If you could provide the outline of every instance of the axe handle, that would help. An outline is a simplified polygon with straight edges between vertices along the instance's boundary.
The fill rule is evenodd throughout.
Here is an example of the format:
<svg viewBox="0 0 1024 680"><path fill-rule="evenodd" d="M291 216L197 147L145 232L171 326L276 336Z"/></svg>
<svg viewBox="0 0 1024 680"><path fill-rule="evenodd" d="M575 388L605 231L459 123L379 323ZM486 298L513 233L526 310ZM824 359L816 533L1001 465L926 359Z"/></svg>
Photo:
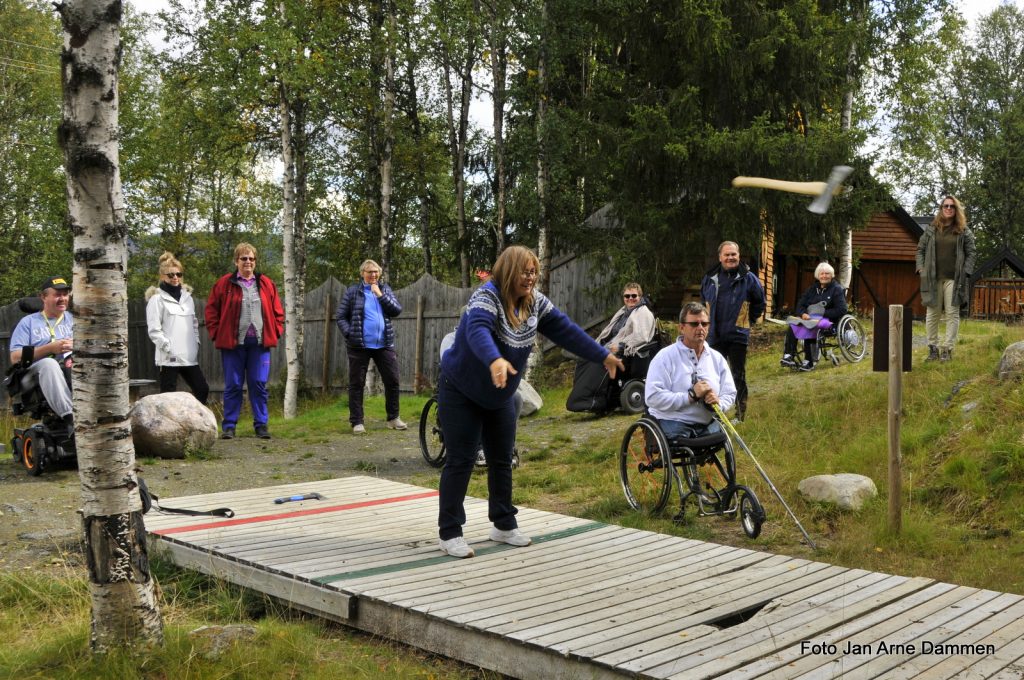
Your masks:
<svg viewBox="0 0 1024 680"><path fill-rule="evenodd" d="M797 182L758 177L737 176L732 181L733 187L751 187L776 190L787 192L807 195L820 196L827 190L828 186L827 182ZM841 186L837 186L836 191L841 190Z"/></svg>

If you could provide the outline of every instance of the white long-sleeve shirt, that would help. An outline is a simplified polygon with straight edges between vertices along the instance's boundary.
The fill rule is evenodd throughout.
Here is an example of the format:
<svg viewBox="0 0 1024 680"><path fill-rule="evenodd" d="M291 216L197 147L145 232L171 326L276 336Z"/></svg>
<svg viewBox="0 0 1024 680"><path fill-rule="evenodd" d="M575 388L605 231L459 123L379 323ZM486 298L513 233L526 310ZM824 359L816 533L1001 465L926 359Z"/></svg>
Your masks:
<svg viewBox="0 0 1024 680"><path fill-rule="evenodd" d="M685 346L681 339L662 349L651 362L646 379L645 400L650 414L656 418L685 422L691 424L707 425L713 419L713 412L704 406L702 400L691 400L688 393L692 386L700 380L706 380L718 397L721 411L728 411L735 403L737 391L726 359L705 342L700 358L695 351Z"/></svg>

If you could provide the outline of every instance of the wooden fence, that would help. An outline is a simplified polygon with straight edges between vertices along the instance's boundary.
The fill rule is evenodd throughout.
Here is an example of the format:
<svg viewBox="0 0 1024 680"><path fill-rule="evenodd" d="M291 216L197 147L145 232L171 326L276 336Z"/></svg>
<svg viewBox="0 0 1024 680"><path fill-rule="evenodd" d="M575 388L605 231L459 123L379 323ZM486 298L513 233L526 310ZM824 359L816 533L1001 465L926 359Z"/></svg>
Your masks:
<svg viewBox="0 0 1024 680"><path fill-rule="evenodd" d="M393 319L403 392L430 389L437 382L440 341L455 326L472 290L447 286L427 274L413 284L394 292L403 307L402 315ZM304 372L306 381L311 387L325 391L343 390L347 385L347 353L336 324L335 311L347 286L332 277L305 295L304 351ZM552 264L552 299L558 307L585 328L592 328L606 321L617 302L614 290L607 289L613 281L608 267L584 258L567 255ZM128 305L129 319L129 378L157 380L158 370L154 363L154 348L148 336L144 300L131 300ZM205 299L195 298L196 312L199 317L201 342L199 361L212 391L223 391L223 376L219 352L208 339L204 321ZM0 309L0 367L5 373L9 363L9 337L23 314L14 303ZM284 336L280 345L271 352L271 385L285 379ZM7 404L5 393L0 403Z"/></svg>
<svg viewBox="0 0 1024 680"><path fill-rule="evenodd" d="M987 278L976 281L973 286L970 309L971 318L995 320L1000 320L1009 322L1021 320L1024 316L1024 279L1016 278Z"/></svg>

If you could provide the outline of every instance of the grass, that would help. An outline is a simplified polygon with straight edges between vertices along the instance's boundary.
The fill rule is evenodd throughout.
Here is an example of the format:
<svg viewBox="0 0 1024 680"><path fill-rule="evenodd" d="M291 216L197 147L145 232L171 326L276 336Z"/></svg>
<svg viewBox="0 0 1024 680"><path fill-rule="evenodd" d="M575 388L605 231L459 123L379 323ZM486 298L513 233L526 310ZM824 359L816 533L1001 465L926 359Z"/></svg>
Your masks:
<svg viewBox="0 0 1024 680"><path fill-rule="evenodd" d="M515 500L518 504L656 532L800 556L846 566L933 579L1024 594L1024 580L1019 567L1024 550L1024 442L1018 420L1024 406L1024 385L997 380L996 367L1004 347L1024 339L1024 328L966 320L952 363L924 363L925 348L914 349L914 371L904 375L901 444L903 460L903 528L896 534L887 525L887 375L872 372L870 360L805 374L778 368L782 336L769 327L749 356L750 415L738 430L820 548L815 553L800 542L801 535L743 453L737 452L740 481L754 488L770 516L758 541L748 541L734 521L694 517L691 509L683 523L672 522L678 499L663 513L652 517L634 512L626 504L618 478L617 457L622 434L635 417L620 415L598 418L563 411L568 388L563 382L543 389L544 411L526 420L517 440L524 464L515 472ZM491 677L420 653L287 612L261 596L165 565L158 565L168 645L142 657L94 658L88 654L88 596L83 577L75 571L62 578L7 572L0 579L0 677L51 677L55 674L78 677L212 678L341 677ZM874 479L880 495L858 512L845 512L801 499L795 488L805 476L841 472L861 473ZM273 418L274 436L283 444L330 440L348 430L344 400L306 404L295 421ZM205 623L252 622L258 629L257 642L214 662L198 655L187 632ZM427 397L403 397L402 412L412 427ZM385 418L382 397L367 398L367 420ZM413 482L436 489L438 471L425 468ZM469 494L486 497L486 474L474 474ZM564 371L549 369L547 375L565 375Z"/></svg>

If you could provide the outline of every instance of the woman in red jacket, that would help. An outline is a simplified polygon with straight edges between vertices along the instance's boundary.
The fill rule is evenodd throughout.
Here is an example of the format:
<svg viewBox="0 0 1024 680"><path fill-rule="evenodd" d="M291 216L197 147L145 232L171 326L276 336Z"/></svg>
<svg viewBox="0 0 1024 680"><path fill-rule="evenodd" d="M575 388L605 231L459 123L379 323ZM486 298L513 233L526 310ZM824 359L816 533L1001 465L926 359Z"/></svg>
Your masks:
<svg viewBox="0 0 1024 680"><path fill-rule="evenodd" d="M256 250L251 244L241 243L235 248L234 255L237 271L222 276L215 284L206 303L205 318L208 332L215 345L221 352L224 380L224 402L221 439L233 439L241 408L243 379L247 382L256 436L262 439L270 439L268 428L268 397L267 384L270 368L270 349L276 346L284 326L284 312L274 283L270 278L256 271Z"/></svg>

